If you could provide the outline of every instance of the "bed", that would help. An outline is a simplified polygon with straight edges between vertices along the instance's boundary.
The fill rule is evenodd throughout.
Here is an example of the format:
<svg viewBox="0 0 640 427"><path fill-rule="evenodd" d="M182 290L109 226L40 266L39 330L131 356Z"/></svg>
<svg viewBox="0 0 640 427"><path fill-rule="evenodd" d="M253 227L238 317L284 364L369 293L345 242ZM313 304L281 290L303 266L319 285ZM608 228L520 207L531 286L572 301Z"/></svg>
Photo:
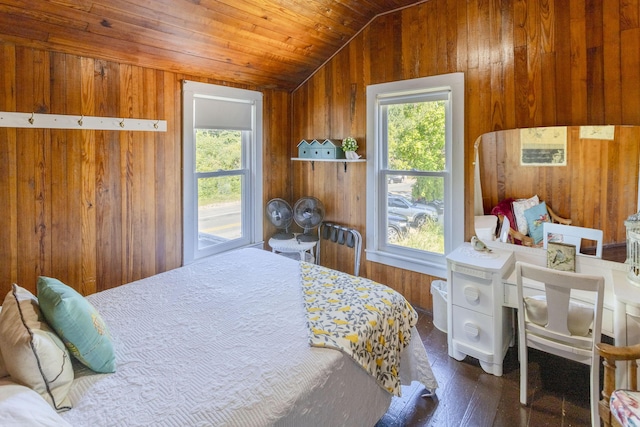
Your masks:
<svg viewBox="0 0 640 427"><path fill-rule="evenodd" d="M87 300L96 308L108 326L115 350L117 365L115 373L97 374L78 363L74 363L75 376L68 395L71 409L58 414L72 426L168 426L373 425L388 409L392 395L381 387L374 378L342 351L310 346L306 312L303 306L299 262L260 249L242 249L205 259L183 267L89 296ZM413 327L410 341L402 352L399 374L403 384L419 381L431 392L437 387L426 353L417 331Z"/></svg>

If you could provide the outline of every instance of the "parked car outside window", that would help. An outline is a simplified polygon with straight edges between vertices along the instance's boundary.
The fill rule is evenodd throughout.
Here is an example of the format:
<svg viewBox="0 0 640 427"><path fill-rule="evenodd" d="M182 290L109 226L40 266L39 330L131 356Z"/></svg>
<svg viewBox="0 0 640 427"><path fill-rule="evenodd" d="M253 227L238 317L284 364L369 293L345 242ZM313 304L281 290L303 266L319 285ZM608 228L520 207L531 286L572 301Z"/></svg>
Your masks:
<svg viewBox="0 0 640 427"><path fill-rule="evenodd" d="M444 201L435 199L430 201L426 201L423 197L423 199L414 200L414 203L428 205L426 206L431 206L436 209L436 210L440 216L444 213Z"/></svg>
<svg viewBox="0 0 640 427"><path fill-rule="evenodd" d="M432 201L425 203L429 206L431 206L437 209L438 214L443 214L444 212L444 201L440 200L432 200Z"/></svg>
<svg viewBox="0 0 640 427"><path fill-rule="evenodd" d="M438 221L438 211L435 207L424 204L414 203L403 196L391 194L388 194L388 213L398 214L406 216L411 226L418 228L423 226L428 221Z"/></svg>
<svg viewBox="0 0 640 427"><path fill-rule="evenodd" d="M387 230L388 228L387 241L389 243L394 243L404 238L408 235L409 229L407 216L396 214L389 212L388 217Z"/></svg>

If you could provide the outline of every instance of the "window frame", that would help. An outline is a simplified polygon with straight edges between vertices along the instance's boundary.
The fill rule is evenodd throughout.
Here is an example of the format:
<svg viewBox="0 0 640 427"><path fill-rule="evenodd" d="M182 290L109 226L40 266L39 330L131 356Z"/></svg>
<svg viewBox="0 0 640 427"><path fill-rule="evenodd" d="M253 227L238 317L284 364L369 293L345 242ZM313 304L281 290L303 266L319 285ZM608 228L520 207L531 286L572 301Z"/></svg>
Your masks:
<svg viewBox="0 0 640 427"><path fill-rule="evenodd" d="M263 96L261 92L184 80L182 85L183 113L183 266L198 259L231 250L249 246L263 247L263 237L262 214L263 209L262 192L262 114ZM251 131L242 131L242 164L240 171L218 171L196 172L196 153L195 100L199 96L233 102L251 103ZM242 237L218 244L202 248L198 248L198 179L209 177L231 176L242 175Z"/></svg>
<svg viewBox="0 0 640 427"><path fill-rule="evenodd" d="M370 261L438 277L446 277L446 255L458 246L464 241L464 197L452 197L464 193L464 73L451 73L449 74L384 83L367 86L367 208L366 259ZM386 141L386 137L382 137L386 124L381 123L380 114L384 104L388 105L390 99L422 99L442 92L448 92L447 109L445 120L445 167L443 171L412 171L411 175L439 177L443 177L445 181L444 198L445 203L444 218L445 230L443 255L386 243L387 223L387 175L407 174L406 172L386 169L388 151Z"/></svg>

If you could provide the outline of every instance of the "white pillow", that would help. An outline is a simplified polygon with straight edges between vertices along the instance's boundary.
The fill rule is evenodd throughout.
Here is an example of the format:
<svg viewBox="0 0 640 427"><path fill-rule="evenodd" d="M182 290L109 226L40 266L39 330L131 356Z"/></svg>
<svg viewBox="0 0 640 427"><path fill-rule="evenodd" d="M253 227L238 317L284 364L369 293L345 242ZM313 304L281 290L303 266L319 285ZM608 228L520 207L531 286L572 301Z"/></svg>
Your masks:
<svg viewBox="0 0 640 427"><path fill-rule="evenodd" d="M11 291L6 296L0 318L0 343L6 367L13 381L28 386L42 396L54 409L61 410L71 409L67 397L74 375L70 356L62 341L48 326L41 315L36 297L27 290L14 284Z"/></svg>
<svg viewBox="0 0 640 427"><path fill-rule="evenodd" d="M589 332L594 316L593 308L570 300L567 326L571 334L577 336L587 336ZM545 295L537 295L539 296L527 297L524 298L525 308L528 320L540 326L545 326L548 321L547 303Z"/></svg>
<svg viewBox="0 0 640 427"><path fill-rule="evenodd" d="M536 195L528 199L521 199L517 200L512 203L512 207L514 215L516 222L517 230L523 234L528 236L528 225L527 220L524 215L524 211L530 208L539 204L539 197Z"/></svg>
<svg viewBox="0 0 640 427"><path fill-rule="evenodd" d="M17 384L5 379L0 382L0 425L10 427L38 426L41 427L71 427L71 425L60 417L43 398L30 388Z"/></svg>

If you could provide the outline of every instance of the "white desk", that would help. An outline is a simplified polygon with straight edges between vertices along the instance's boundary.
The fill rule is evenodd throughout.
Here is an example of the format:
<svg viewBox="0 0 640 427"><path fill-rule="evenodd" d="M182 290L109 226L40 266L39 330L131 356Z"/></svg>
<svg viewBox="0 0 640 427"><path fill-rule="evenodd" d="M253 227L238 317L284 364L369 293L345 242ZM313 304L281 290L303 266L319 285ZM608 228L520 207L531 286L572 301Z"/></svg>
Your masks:
<svg viewBox="0 0 640 427"><path fill-rule="evenodd" d="M517 294L514 268L516 260L546 266L546 250L488 241L492 249L492 254L475 253L469 244L465 243L448 255L448 348L450 356L460 361L467 355L477 358L485 371L498 376L502 375L502 362L508 346L513 344L514 331L513 308L517 307ZM640 342L640 288L628 283L626 277L626 265L594 258L576 256L576 271L587 274L600 275L605 278L605 295L604 299L602 333L611 337L621 345ZM530 296L542 293L542 287L535 283L525 284L525 295ZM592 302L588 296L578 293L573 298L582 303Z"/></svg>
<svg viewBox="0 0 640 427"><path fill-rule="evenodd" d="M300 261L304 260L315 264L315 255L314 251L319 241L306 242L297 240L297 235L293 239L282 240L271 238L268 243L274 253L291 254L297 254ZM311 257L308 257L304 254L308 253Z"/></svg>
<svg viewBox="0 0 640 427"><path fill-rule="evenodd" d="M598 259L576 256L576 271L585 274L600 275L605 278L605 289L603 307L602 333L617 340L615 329L616 298L614 292L613 267L619 264ZM539 265L546 266L546 251L534 248L522 247L525 251L514 251L515 261L521 261ZM515 269L510 275L503 278L504 299L502 303L505 307L517 308L517 295ZM524 296L531 296L543 294L543 286L538 283L532 282L524 283ZM590 294L584 292L576 291L572 293L572 300L585 304L594 303Z"/></svg>
<svg viewBox="0 0 640 427"><path fill-rule="evenodd" d="M634 284L626 277L626 270L622 271L613 271L614 294L616 299L617 309L619 315L618 320L621 331L625 331L616 336L616 343L619 345L631 345L640 343L640 286Z"/></svg>

